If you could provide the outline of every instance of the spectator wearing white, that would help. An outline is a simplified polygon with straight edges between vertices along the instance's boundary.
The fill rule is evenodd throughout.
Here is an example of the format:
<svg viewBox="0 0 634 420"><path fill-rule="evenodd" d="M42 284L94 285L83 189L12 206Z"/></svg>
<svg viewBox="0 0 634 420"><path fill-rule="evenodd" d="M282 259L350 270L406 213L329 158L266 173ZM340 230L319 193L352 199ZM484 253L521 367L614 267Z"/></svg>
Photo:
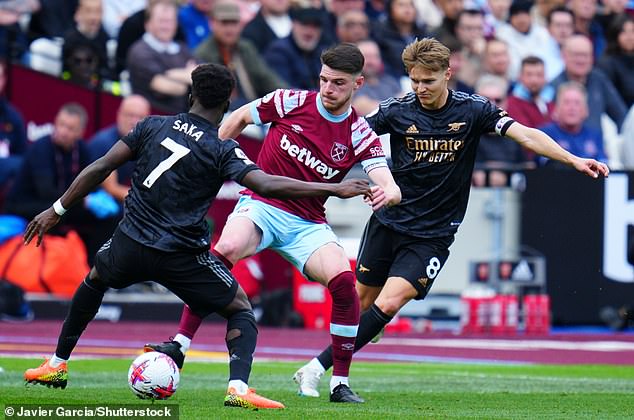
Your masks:
<svg viewBox="0 0 634 420"><path fill-rule="evenodd" d="M147 0L104 0L103 7L102 23L110 38L115 39L117 38L122 23L131 15L145 8L147 4Z"/></svg>
<svg viewBox="0 0 634 420"><path fill-rule="evenodd" d="M532 5L531 0L514 0L509 11L509 23L500 27L496 33L496 37L505 41L509 46L509 51L511 56L510 75L511 79L516 79L519 73L520 65L523 58L529 55L536 55L542 58L543 52L539 47L548 44L549 36L545 28L533 24L530 12Z"/></svg>
<svg viewBox="0 0 634 420"><path fill-rule="evenodd" d="M289 36L291 31L292 23L289 13L291 0L260 0L260 8L252 20L249 21L243 29L242 34L243 38L252 42L260 53L263 54L272 42Z"/></svg>
<svg viewBox="0 0 634 420"><path fill-rule="evenodd" d="M564 69L564 63L561 50L564 41L574 33L574 16L570 10L564 6L560 6L551 10L547 17L547 28L550 38L548 42L543 48L544 53L541 58L544 60L547 81L551 81L561 73Z"/></svg>

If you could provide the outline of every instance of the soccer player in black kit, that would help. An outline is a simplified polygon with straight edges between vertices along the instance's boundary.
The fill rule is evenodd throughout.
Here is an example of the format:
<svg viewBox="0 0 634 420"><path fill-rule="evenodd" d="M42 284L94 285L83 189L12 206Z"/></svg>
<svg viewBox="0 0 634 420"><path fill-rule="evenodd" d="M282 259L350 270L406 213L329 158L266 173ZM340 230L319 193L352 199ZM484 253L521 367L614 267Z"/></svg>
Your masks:
<svg viewBox="0 0 634 420"><path fill-rule="evenodd" d="M526 127L510 118L505 111L492 104L484 97L451 90L447 86L451 73L449 66L449 49L435 39L427 38L410 43L402 52L402 59L409 76L413 91L398 99L390 98L381 103L378 109L365 118L378 135L390 133L392 173L402 193L402 201L396 206L379 210L371 216L364 231L357 260L357 291L360 297L362 313L355 345L355 353L373 339L408 301L424 299L449 255L449 248L465 215L479 136L491 132L508 137L540 155L562 162L591 177L608 176L609 168L596 160L580 158L564 150L549 136L537 129ZM299 386L316 389L324 372L332 366L332 349L328 348L300 369L304 382Z"/></svg>
<svg viewBox="0 0 634 420"><path fill-rule="evenodd" d="M40 366L25 372L25 381L65 388L67 381L67 360L87 325L94 317L108 288L121 289L137 282L157 281L179 297L201 318L215 311L227 320L226 344L230 355L230 379L224 405L252 408L285 408L281 403L257 395L248 385L257 335L255 319L246 295L229 271L209 250L210 234L204 218L210 205L225 180L231 179L265 196L281 198L296 198L333 195L343 198L370 193L367 181L351 180L336 184L311 183L266 174L250 161L234 140L219 141L217 128L229 105L229 97L235 85L234 79L224 66L204 63L192 72L192 89L189 112L171 116L150 116L138 123L134 129L115 144L106 155L82 171L68 189L54 205L37 216L28 224L24 237L26 245L37 235L39 245L45 232L57 224L67 208L78 203L116 168L129 160L137 160L131 189L125 200L125 215L112 237L96 254L95 265L75 293L60 334L55 354Z"/></svg>

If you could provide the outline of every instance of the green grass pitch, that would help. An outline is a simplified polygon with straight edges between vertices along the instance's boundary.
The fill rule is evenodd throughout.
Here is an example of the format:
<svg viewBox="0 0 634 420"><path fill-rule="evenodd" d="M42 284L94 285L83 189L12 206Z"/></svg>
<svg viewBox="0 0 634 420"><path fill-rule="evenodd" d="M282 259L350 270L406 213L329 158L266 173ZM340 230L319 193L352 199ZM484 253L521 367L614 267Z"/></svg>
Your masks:
<svg viewBox="0 0 634 420"><path fill-rule="evenodd" d="M624 366L471 365L449 364L353 363L351 374L353 388L367 401L360 405L341 405L328 402L328 379L322 379L320 399L299 397L291 377L301 363L255 362L250 385L266 396L281 401L288 407L281 411L266 410L256 411L223 407L222 403L227 381L227 365L222 363L206 363L190 362L185 365L178 391L168 402L157 401L153 404L179 404L180 419L234 419L285 418L306 419L555 419L634 419L634 367ZM137 399L128 388L126 375L131 360L116 359L71 361L68 387L64 390L32 385L25 388L22 376L24 369L38 365L42 360L0 357L0 403L3 409L6 404L134 404L148 405L152 402Z"/></svg>

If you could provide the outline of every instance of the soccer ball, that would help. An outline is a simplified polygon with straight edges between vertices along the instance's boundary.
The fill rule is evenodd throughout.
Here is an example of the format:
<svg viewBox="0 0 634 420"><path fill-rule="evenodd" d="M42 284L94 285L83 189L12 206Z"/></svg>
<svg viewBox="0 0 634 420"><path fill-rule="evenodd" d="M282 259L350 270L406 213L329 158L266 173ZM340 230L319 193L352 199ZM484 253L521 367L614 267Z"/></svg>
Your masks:
<svg viewBox="0 0 634 420"><path fill-rule="evenodd" d="M157 352L146 352L137 357L132 363L128 372L128 383L130 388L135 395L142 399L156 399L163 400L168 398L175 393L179 384L180 376L179 371L175 363L170 357L165 354Z"/></svg>

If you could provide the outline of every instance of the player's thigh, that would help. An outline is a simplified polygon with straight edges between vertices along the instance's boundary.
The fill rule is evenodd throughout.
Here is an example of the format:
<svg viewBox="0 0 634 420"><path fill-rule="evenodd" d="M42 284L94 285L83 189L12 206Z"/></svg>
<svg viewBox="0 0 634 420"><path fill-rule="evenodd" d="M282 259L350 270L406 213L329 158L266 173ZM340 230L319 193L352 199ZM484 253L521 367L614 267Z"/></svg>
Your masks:
<svg viewBox="0 0 634 420"><path fill-rule="evenodd" d="M112 236L98 251L95 256L94 266L102 283L107 286L116 289L121 289L136 283L151 280L152 274L150 268L154 266L154 257L151 249L133 240L123 233L117 228Z"/></svg>
<svg viewBox="0 0 634 420"><path fill-rule="evenodd" d="M424 239L416 238L403 238L397 249L394 260L389 272L388 277L398 277L406 280L416 289L417 293L414 299L422 299L426 296L445 263L449 255L449 247L453 241L453 236L438 238L428 238Z"/></svg>
<svg viewBox="0 0 634 420"><path fill-rule="evenodd" d="M367 290L358 285L357 290L365 293L369 297L364 297L360 294L360 299L371 299L370 295L377 295L381 287L383 287L388 277L389 270L393 261L393 244L396 234L392 231L378 222L378 221L373 215L368 221L363 231L356 263L356 274L357 282L364 286L367 286Z"/></svg>
<svg viewBox="0 0 634 420"><path fill-rule="evenodd" d="M336 242L330 242L320 246L309 257L304 266L304 272L309 278L322 284L327 285L329 281L339 274L345 271L351 271L350 261L341 245Z"/></svg>
<svg viewBox="0 0 634 420"><path fill-rule="evenodd" d="M256 226L252 220L247 217L236 216L226 222L219 239L214 246L215 249L227 258L235 262L239 260L255 254L262 237L260 229Z"/></svg>
<svg viewBox="0 0 634 420"><path fill-rule="evenodd" d="M361 310L362 312L366 310L374 303L376 299L379 295L382 289L382 286L368 286L357 281L356 284L356 289L360 300Z"/></svg>
<svg viewBox="0 0 634 420"><path fill-rule="evenodd" d="M157 268L157 281L181 299L191 308L193 312L202 317L225 308L233 301L238 287L238 283L226 266L208 251L197 254L179 252L166 254Z"/></svg>

